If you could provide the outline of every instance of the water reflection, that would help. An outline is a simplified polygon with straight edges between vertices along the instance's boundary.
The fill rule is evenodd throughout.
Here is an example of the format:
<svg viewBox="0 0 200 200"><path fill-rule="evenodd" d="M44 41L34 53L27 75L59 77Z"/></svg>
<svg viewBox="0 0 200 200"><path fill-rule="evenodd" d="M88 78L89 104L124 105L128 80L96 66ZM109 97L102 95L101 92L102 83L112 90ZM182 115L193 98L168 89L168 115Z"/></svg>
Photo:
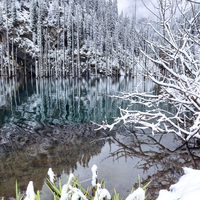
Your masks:
<svg viewBox="0 0 200 200"><path fill-rule="evenodd" d="M37 122L40 123L47 124L86 123L90 121L101 122L106 117L111 122L113 117L117 117L119 114L118 106L126 107L128 103L108 97L107 94L113 94L117 91L131 91L137 86L139 81L141 78L132 79L127 77L125 78L100 78L96 79L92 78L88 80L84 79L61 78L57 79L51 78L45 79L32 79L27 81L26 77L19 80L19 81L15 78L7 80L3 77L0 77L0 85L1 83L0 92L0 109L1 113L0 118L0 125L11 123L17 124L20 123L24 123L31 125ZM153 89L154 86L148 79L140 85L142 91L146 90L148 91Z"/></svg>
<svg viewBox="0 0 200 200"><path fill-rule="evenodd" d="M35 190L42 190L41 195L42 199L52 199L51 194L43 184L43 181L47 176L48 167L52 167L55 173L61 177L62 183L66 183L67 175L71 172L80 177L79 181L91 178L91 173L90 168L95 162L99 169L99 178L107 181L106 186L112 193L114 188L124 197L128 195L132 187L136 187L138 174L140 174L143 183L148 182L151 178L152 182L149 191L151 195L160 188L167 188L172 183L176 182L180 175L180 170L182 166L192 166L192 159L185 147L175 150L181 143L177 138L171 135L157 135L153 138L147 131L144 135L133 129L131 132L122 126L117 128L111 132L103 131L105 130L96 131L90 121L101 122L106 115L108 121L112 121L113 117L117 117L119 113L117 106L126 107L129 102L124 102L118 99L112 99L104 94L113 94L117 91L131 91L137 86L141 79L141 76L136 79L122 78L113 78L83 79L81 80L68 78L52 79L33 79L27 80L23 78L18 80L15 78L8 80L2 77L0 77L0 146L0 197L4 196L7 197L15 196L15 181L18 180L19 187L21 191L25 191L27 185L30 180L34 180ZM155 87L147 78L146 81L140 84L140 91L150 91ZM199 161L198 152L193 151L192 154L196 154L194 158L197 166L199 166ZM85 188L91 183L89 182L82 184Z"/></svg>
<svg viewBox="0 0 200 200"><path fill-rule="evenodd" d="M199 146L195 142L190 144L183 144L178 137L172 134L158 134L154 136L146 132L145 134L141 132L135 130L131 132L127 130L123 127L123 130L118 129L118 132L122 133L126 133L117 137L113 137L113 139L116 143L118 147L116 150L112 151L108 157L118 162L121 159L131 159L135 160L135 164L132 165L133 169L140 172L138 174L142 175L142 183L143 185L152 180L152 182L148 190L147 194L155 199L157 197L159 189L169 189L170 185L178 181L178 180L182 174L182 167L190 167L196 169L200 168ZM132 185L137 189L137 183ZM134 178L137 179L137 177Z"/></svg>
<svg viewBox="0 0 200 200"><path fill-rule="evenodd" d="M18 180L19 186L22 191L25 190L26 186L30 180L34 181L35 188L41 190L43 185L43 181L47 175L48 167L52 167L57 175L61 174L64 170L67 175L77 169L78 164L87 169L88 164L92 157L96 156L101 153L101 150L105 143L106 136L99 131L94 131L94 128L90 125L70 125L68 126L47 126L39 131L38 132L38 136L35 138L29 138L29 140L34 140L33 144L30 144L26 146L23 146L23 150L19 151L14 151L7 153L1 153L0 156L1 163L0 164L0 178L1 176L0 185L0 196L14 196L14 188L15 180ZM16 136L17 144L26 140L28 136ZM12 134L11 137L15 137ZM22 128L19 130L23 131Z"/></svg>
<svg viewBox="0 0 200 200"><path fill-rule="evenodd" d="M95 131L93 125L48 125L37 131L38 135L36 138L32 137L33 143L23 147L24 149L7 153L0 153L0 162L0 196L10 197L15 195L15 180L18 180L20 190L25 191L27 185L30 180L34 180L35 190L42 190L42 199L51 199L51 194L43 184L43 181L47 176L48 167L52 167L55 173L60 176L63 184L67 181L67 175L71 172L78 176L80 181L91 178L91 168L94 163L98 165L98 169L99 178L106 181L106 188L113 192L114 187L121 195L121 197L126 197L130 191L132 187L137 187L137 178L138 174L141 176L142 184L146 183L150 180L152 180L148 193L155 197L155 191L161 188L168 188L170 184L175 183L181 175L181 167L186 166L192 166L191 157L188 153L185 147L178 149L176 148L183 144L173 135L157 135L153 138L149 133L143 134L136 132L131 132L122 126L113 131L109 132L103 130ZM198 166L200 165L199 161L198 152L192 152L197 155L194 158ZM81 185L86 188L91 185L90 181ZM23 137L17 139L22 143Z"/></svg>
<svg viewBox="0 0 200 200"><path fill-rule="evenodd" d="M89 124L90 121L101 122L106 116L108 121L112 121L113 117L117 117L119 113L117 106L126 107L128 103L106 96L113 94L117 91L130 91L137 86L141 78L136 79L122 78L100 78L96 79L92 78L79 80L70 78L31 79L27 80L27 77L7 79L0 76L0 127L0 150L1 168L0 175L1 179L0 184L0 196L15 196L14 189L15 180L17 179L21 190L25 190L27 184L29 180L33 180L37 186L36 189L41 189L48 167L52 167L58 175L64 169L66 173L76 170L80 172L80 168L87 169L94 158L103 159L98 155L108 155L107 150L102 154L102 150L106 146L107 136L102 132L95 132L94 127ZM140 90L152 90L153 84L148 80L140 85Z"/></svg>

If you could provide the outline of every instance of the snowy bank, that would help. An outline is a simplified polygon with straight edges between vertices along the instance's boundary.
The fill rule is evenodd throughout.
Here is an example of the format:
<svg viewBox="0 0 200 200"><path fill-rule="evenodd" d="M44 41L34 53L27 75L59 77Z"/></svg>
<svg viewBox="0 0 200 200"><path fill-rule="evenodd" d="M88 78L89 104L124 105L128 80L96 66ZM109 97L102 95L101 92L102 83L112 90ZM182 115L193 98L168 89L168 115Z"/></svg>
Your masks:
<svg viewBox="0 0 200 200"><path fill-rule="evenodd" d="M170 190L160 190L158 198L156 200L200 200L200 170L196 170L184 167L183 169L185 173L176 184L170 186ZM72 178L76 179L73 174L70 174L69 178L67 183L63 185L62 190L56 189L50 189L55 187L54 182L54 178L51 185L49 188L56 199L64 200L76 199L80 198L83 200L91 199L92 195L87 195L88 191L86 192L82 187L78 188L74 187L74 183L73 184ZM102 186L97 180L97 166L94 164L91 170L92 172L92 185L94 194L93 199L96 200L104 200L105 198L108 200L112 198L109 192L106 188L102 188ZM142 188L140 187L131 193L125 200L146 200L145 194L146 186ZM34 192L33 182L30 180L26 193L26 198L24 198L28 200L32 200L36 199ZM48 172L49 178L55 177L55 175L50 167ZM119 194L113 196L114 199L119 200ZM56 193L61 194L56 196ZM78 183L77 180L75 182Z"/></svg>
<svg viewBox="0 0 200 200"><path fill-rule="evenodd" d="M160 196L156 199L159 200L199 200L200 198L200 170L196 170L188 168L183 168L185 175L182 176L179 181L175 184L170 186L170 191L166 190L160 190L159 195Z"/></svg>

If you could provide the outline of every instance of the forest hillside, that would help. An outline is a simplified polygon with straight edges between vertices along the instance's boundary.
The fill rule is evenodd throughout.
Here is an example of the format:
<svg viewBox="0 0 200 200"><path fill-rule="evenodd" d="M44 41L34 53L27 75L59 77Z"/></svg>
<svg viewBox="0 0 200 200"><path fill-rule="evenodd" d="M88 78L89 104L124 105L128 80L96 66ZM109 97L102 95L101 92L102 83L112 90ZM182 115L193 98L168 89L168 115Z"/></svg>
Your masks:
<svg viewBox="0 0 200 200"><path fill-rule="evenodd" d="M0 40L1 44L0 54L1 66L0 73L11 77L19 72L26 75L27 72L36 74L39 77L56 75L56 77L70 75L80 77L85 71L89 71L93 74L97 76L98 72L106 75L134 73L134 69L136 64L136 60L139 53L138 49L139 43L136 39L135 30L135 15L132 20L123 15L123 11L119 16L118 9L117 0L43 0L2 0L0 3Z"/></svg>

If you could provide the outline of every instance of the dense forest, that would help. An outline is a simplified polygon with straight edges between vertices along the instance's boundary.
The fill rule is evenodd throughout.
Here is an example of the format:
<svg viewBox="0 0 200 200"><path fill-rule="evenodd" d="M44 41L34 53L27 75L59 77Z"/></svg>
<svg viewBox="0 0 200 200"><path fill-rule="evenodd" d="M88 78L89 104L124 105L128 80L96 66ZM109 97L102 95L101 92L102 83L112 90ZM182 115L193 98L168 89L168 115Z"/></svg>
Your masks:
<svg viewBox="0 0 200 200"><path fill-rule="evenodd" d="M155 74L163 73L161 69L168 71L163 65L165 61L177 72L184 71L180 67L181 58L177 57L177 53L181 47L185 48L185 40L190 46L190 53L192 57L199 45L196 41L196 36L199 32L198 25L199 16L198 11L199 7L198 4L181 1L176 1L177 7L172 1L160 0L157 1L158 8L153 10L149 10L153 18L137 17L137 4L133 7L132 18L118 12L118 4L117 0L13 0L0 0L0 74L10 77L19 74L32 74L37 77L62 76L70 75L73 77L80 77L86 73L93 75L103 74L107 76L118 75L130 75L134 76L142 71L146 73L151 72ZM177 44L173 47L174 42Z"/></svg>
<svg viewBox="0 0 200 200"><path fill-rule="evenodd" d="M118 15L118 5L117 0L43 0L2 0L0 3L0 39L1 43L0 56L0 61L1 65L0 71L1 75L6 75L10 77L19 73L24 74L30 73L36 75L36 77L51 76L55 75L56 77L70 75L79 77L87 72L96 76L101 73L107 76L115 74L135 74L137 66L137 58L139 54L139 46L144 46L142 43L140 44L135 32L136 18L134 11L132 20L122 13ZM144 31L139 34L145 36L146 32Z"/></svg>
<svg viewBox="0 0 200 200"><path fill-rule="evenodd" d="M108 155L117 155L117 159L124 156L127 162L128 156L137 162L137 166L143 169L143 175L148 169L149 174L145 177L162 177L166 183L165 171L172 172L170 176L174 178L175 173L179 175L182 164L198 168L200 141L200 19L200 2L193 0L160 0L150 1L151 8L145 4L146 0L141 0L152 16L148 18L136 15L137 5L133 7L132 18L118 12L118 5L117 0L0 0L0 77L0 93L3 94L0 113L3 117L0 123L6 128L0 136L3 150L12 152L11 146L12 142L20 143L19 148L41 142L44 135L48 137L49 147L59 145L64 136L55 131L49 125L63 124L73 122L93 121L92 127L98 126L97 130L120 132L123 123L123 137L126 133L134 136L133 140L126 137L126 141L130 142L127 147L119 140L110 137L100 141L94 134L95 141L90 148L93 152L93 144L108 141L110 146ZM170 198L183 199L187 192L187 199L194 199L193 193L198 197L200 193L196 193L193 182L187 183L182 191L177 189L179 197L174 190L170 190ZM70 129L73 135L84 139L83 147L92 140L85 140L85 136L93 138L94 130L81 128ZM119 142L119 151L111 152L111 142ZM112 77L104 78L100 77L100 73L106 76L125 75L126 77L116 77L116 85ZM80 146L79 150L84 151L80 142L75 138L78 143L72 144L73 151ZM50 137L48 133L54 133L62 138L57 142L55 136ZM160 164L156 167L154 156L164 165L163 170ZM107 120L112 114L119 115L111 121ZM41 154L44 161L48 156L48 151ZM154 158L154 162L146 162L143 156L147 158ZM142 133L152 139L141 142L144 138ZM120 79L125 81L126 91L120 83ZM149 133L164 139L165 141L151 137ZM159 178L154 188L159 188L161 182ZM114 100L120 100L119 111ZM158 197L159 200L166 199L167 191L162 197ZM118 93L112 95L109 91L113 91L117 89ZM160 154L154 153L150 148L156 149ZM69 164L61 158L60 163ZM192 172L191 180L196 180ZM133 77L140 73L144 76ZM137 170L137 168L131 164L132 169ZM69 79L61 78L70 75ZM131 88L127 86L127 82L131 84ZM4 165L8 166L11 159ZM102 124L96 124L103 119ZM61 126L55 126L57 131ZM16 151L18 145L13 145ZM185 173L191 172L185 168ZM13 174L4 177L14 177ZM3 183L3 189L8 184ZM11 125L20 129L13 129ZM116 170L118 176L121 171ZM127 168L121 165L123 170ZM101 107L106 110L100 111ZM188 152L189 158L185 157ZM31 75L31 79L26 75ZM84 130L84 134L79 130ZM138 162L137 158L142 158ZM104 165L106 170L108 165ZM170 162L165 161L169 158ZM29 164L25 166L33 166ZM7 170L3 165L3 169ZM156 175L152 175L155 171Z"/></svg>

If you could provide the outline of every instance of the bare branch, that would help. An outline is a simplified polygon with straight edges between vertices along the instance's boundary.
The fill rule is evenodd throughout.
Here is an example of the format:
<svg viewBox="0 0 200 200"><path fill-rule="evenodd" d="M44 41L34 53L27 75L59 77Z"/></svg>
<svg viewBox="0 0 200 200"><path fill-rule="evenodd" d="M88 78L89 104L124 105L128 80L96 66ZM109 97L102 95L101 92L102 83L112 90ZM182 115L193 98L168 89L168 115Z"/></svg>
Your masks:
<svg viewBox="0 0 200 200"><path fill-rule="evenodd" d="M200 2L195 1L191 0L186 0L189 2L197 4L200 4Z"/></svg>

